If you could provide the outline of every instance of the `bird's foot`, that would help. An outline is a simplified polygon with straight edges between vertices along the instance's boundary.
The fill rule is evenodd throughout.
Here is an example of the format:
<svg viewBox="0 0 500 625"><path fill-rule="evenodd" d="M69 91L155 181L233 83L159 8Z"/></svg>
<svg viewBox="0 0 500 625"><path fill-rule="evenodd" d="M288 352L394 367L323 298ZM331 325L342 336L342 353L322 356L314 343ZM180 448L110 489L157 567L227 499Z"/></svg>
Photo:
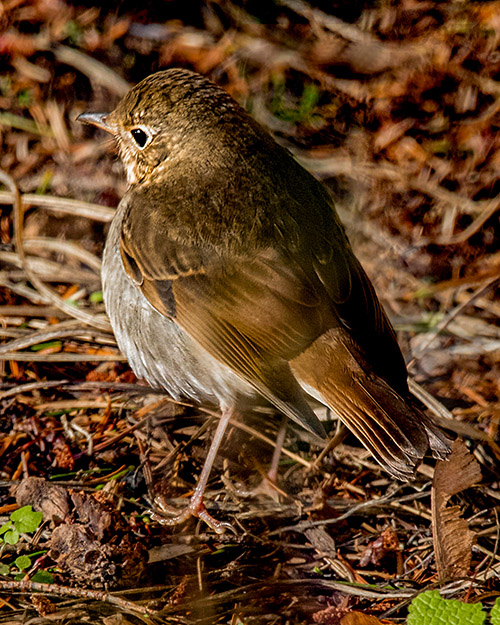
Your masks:
<svg viewBox="0 0 500 625"><path fill-rule="evenodd" d="M219 521L209 514L203 502L203 497L195 492L190 501L186 509L174 516L165 516L171 513L172 509L166 505L163 499L157 495L155 502L161 512L151 510L150 513L152 519L164 525L173 526L184 522L192 516L199 518L204 522L214 531L218 534L222 534L227 530L231 530L234 534L238 533L232 524Z"/></svg>

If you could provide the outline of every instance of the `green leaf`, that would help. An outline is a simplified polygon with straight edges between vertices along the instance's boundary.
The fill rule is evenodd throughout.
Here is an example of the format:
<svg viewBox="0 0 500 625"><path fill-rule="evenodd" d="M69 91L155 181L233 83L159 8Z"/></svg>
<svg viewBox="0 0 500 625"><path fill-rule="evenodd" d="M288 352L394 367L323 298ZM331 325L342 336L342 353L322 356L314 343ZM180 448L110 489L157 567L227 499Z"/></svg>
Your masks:
<svg viewBox="0 0 500 625"><path fill-rule="evenodd" d="M314 111L320 98L320 93L317 86L311 83L304 85L302 94L299 102L286 92L286 83L284 75L280 73L272 76L273 88L273 98L270 106L272 114L285 122L294 123L308 123L312 121Z"/></svg>
<svg viewBox="0 0 500 625"><path fill-rule="evenodd" d="M31 558L25 555L20 555L14 562L14 563L18 568L21 571L30 567L31 565Z"/></svg>
<svg viewBox="0 0 500 625"><path fill-rule="evenodd" d="M48 549L44 549L44 550L37 551L35 552L31 552L29 555L30 559L31 557L32 559L45 554L48 552Z"/></svg>
<svg viewBox="0 0 500 625"><path fill-rule="evenodd" d="M51 184L52 180L54 176L54 171L51 169L47 169L42 175L41 179L35 192L36 194L40 195L44 195L49 188Z"/></svg>
<svg viewBox="0 0 500 625"><path fill-rule="evenodd" d="M320 94L319 90L315 84L310 83L305 85L302 95L299 107L298 115L299 121L307 121L310 117L319 100Z"/></svg>
<svg viewBox="0 0 500 625"><path fill-rule="evenodd" d="M81 25L78 21L73 20L69 20L65 25L65 35L73 46L79 46L83 35L83 29Z"/></svg>
<svg viewBox="0 0 500 625"><path fill-rule="evenodd" d="M4 534L6 532L10 529L12 528L12 523L10 520L8 521L0 527L0 535Z"/></svg>
<svg viewBox="0 0 500 625"><path fill-rule="evenodd" d="M4 535L4 541L8 544L12 545L16 545L18 543L20 536L19 532L15 529L14 529L7 531Z"/></svg>
<svg viewBox="0 0 500 625"><path fill-rule="evenodd" d="M50 341L31 346L31 350L35 352L41 351L45 349L54 348L58 348L59 350L62 346L62 341L58 340L53 340L55 341Z"/></svg>
<svg viewBox="0 0 500 625"><path fill-rule="evenodd" d="M135 466L133 465L129 465L128 467L119 472L115 474L110 478L108 479L112 480L116 480L120 479L124 476L131 472L135 471Z"/></svg>
<svg viewBox="0 0 500 625"><path fill-rule="evenodd" d="M90 302L95 303L99 303L103 302L103 295L102 291L95 291L90 294L89 297Z"/></svg>
<svg viewBox="0 0 500 625"><path fill-rule="evenodd" d="M500 625L500 597L498 597L491 611L490 616L491 625Z"/></svg>
<svg viewBox="0 0 500 625"><path fill-rule="evenodd" d="M486 614L483 612L481 604L467 604L457 600L451 599L450 600L442 599L437 590L424 592L417 596L412 602L409 608L409 616L407 621L407 625L454 625L460 624L475 625L483 625L485 622Z"/></svg>
<svg viewBox="0 0 500 625"><path fill-rule="evenodd" d="M21 130L30 133L49 136L53 136L53 132L49 125L39 125L31 119L26 118L7 112L2 112L0 115L0 125Z"/></svg>
<svg viewBox="0 0 500 625"><path fill-rule="evenodd" d="M52 574L48 571L44 570L39 570L41 571L37 571L31 578L31 581L41 583L51 584L54 583L54 578Z"/></svg>
<svg viewBox="0 0 500 625"><path fill-rule="evenodd" d="M10 571L10 566L3 563L0 563L0 575L8 575Z"/></svg>
<svg viewBox="0 0 500 625"><path fill-rule="evenodd" d="M10 515L11 520L15 525L17 531L21 533L30 533L37 530L43 518L43 513L33 511L31 505L29 505L18 509Z"/></svg>
<svg viewBox="0 0 500 625"><path fill-rule="evenodd" d="M21 107L29 107L29 106L32 102L32 95L29 89L23 89L19 91L17 95L18 103Z"/></svg>

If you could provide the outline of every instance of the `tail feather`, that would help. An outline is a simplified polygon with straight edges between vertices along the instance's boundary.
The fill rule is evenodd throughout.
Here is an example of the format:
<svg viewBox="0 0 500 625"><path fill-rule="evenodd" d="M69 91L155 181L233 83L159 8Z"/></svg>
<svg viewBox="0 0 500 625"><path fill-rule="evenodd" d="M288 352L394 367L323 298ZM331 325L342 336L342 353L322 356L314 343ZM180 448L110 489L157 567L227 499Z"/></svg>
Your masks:
<svg viewBox="0 0 500 625"><path fill-rule="evenodd" d="M437 458L445 457L449 450L448 439L417 406L410 395L403 397L394 391L384 379L372 374L350 338L342 329L333 329L324 334L305 352L291 363L294 372L304 389L330 408L349 428L390 474L398 479L406 480L411 477L417 465L430 447Z"/></svg>
<svg viewBox="0 0 500 625"><path fill-rule="evenodd" d="M330 385L322 390L322 394L328 406L351 430L390 474L399 479L408 479L428 448L428 440L424 429L414 425L415 416L402 399L394 396L390 388L385 388L385 383L381 380L376 380L371 386L381 384L379 388L367 389L367 380L353 380L355 384L351 387L354 393L349 397L338 392L338 387Z"/></svg>
<svg viewBox="0 0 500 625"><path fill-rule="evenodd" d="M450 446L451 442L449 438L444 433L427 415L414 405L413 398L410 398L413 409L418 415L421 420L426 432L429 444L433 457L439 459L445 459L449 454L451 450Z"/></svg>

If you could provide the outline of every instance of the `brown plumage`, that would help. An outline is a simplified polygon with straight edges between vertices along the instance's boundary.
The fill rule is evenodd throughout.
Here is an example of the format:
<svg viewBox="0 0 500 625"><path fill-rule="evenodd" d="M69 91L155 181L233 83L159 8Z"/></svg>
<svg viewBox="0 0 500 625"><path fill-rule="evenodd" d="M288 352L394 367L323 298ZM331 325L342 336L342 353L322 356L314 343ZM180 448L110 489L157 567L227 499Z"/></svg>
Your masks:
<svg viewBox="0 0 500 625"><path fill-rule="evenodd" d="M103 272L105 302L120 346L138 375L176 395L186 395L198 401L218 400L226 417L257 393L283 413L312 432L323 436L324 430L308 403L304 390L329 407L355 433L385 469L400 480L409 477L429 446L439 458L448 452L447 439L417 407L407 387L407 371L392 328L365 273L353 253L327 190L222 90L203 77L185 70L173 69L151 75L130 91L111 114L85 114L82 120L99 126L116 136L130 185L119 207L106 245Z"/></svg>

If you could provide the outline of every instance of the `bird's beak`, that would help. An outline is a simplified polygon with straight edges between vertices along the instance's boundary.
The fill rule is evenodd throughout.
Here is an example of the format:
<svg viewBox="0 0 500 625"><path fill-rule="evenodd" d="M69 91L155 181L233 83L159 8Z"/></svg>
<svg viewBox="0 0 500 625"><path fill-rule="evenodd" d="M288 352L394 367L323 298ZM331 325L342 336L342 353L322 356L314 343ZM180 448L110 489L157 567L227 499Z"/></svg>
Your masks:
<svg viewBox="0 0 500 625"><path fill-rule="evenodd" d="M105 131L110 133L114 133L114 129L107 121L109 113L82 113L75 119L85 124L93 125Z"/></svg>

